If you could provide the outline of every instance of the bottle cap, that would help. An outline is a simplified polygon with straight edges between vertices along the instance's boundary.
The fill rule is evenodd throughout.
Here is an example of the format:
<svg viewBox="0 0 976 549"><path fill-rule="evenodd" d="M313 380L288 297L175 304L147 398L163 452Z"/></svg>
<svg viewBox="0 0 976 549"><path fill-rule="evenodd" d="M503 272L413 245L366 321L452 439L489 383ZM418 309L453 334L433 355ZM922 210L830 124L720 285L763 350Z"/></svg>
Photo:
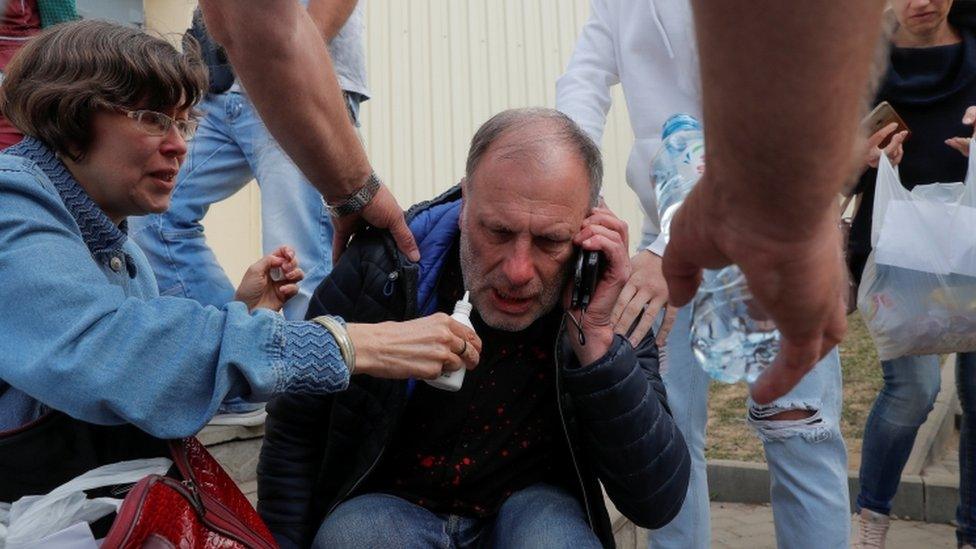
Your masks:
<svg viewBox="0 0 976 549"><path fill-rule="evenodd" d="M690 115L685 113L679 113L673 115L667 119L663 125L662 134L662 139L666 139L671 135L679 131L690 130L702 131L701 121Z"/></svg>
<svg viewBox="0 0 976 549"><path fill-rule="evenodd" d="M455 303L454 314L462 314L469 317L472 310L472 305L469 300L469 296L470 292L466 291L462 299Z"/></svg>

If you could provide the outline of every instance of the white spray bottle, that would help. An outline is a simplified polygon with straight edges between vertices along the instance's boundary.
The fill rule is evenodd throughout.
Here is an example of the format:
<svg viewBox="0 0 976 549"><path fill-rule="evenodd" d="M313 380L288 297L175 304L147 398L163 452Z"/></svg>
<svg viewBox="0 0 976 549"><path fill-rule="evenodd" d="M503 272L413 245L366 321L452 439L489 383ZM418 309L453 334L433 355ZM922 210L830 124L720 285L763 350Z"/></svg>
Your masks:
<svg viewBox="0 0 976 549"><path fill-rule="evenodd" d="M433 380L424 380L430 385L439 389L455 392L460 389L464 379L466 370L462 367L461 369L451 372L445 372L440 376ZM466 291L462 299L456 303L451 318L473 330L474 330L470 320L470 315L472 311L472 305L469 300L469 292Z"/></svg>

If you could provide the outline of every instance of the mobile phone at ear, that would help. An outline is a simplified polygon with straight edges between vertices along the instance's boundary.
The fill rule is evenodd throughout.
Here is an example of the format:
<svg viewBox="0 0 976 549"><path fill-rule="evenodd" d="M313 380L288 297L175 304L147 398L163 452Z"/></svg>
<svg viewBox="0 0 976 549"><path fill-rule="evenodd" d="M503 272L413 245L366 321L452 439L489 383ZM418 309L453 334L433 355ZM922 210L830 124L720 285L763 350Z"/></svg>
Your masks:
<svg viewBox="0 0 976 549"><path fill-rule="evenodd" d="M885 148L889 143L891 139L894 135L903 131L909 131L908 137L910 137L911 133L907 125L894 109L887 101L883 101L874 108L862 121L862 128L867 138L892 123L897 123L897 128L891 133L879 144L879 148Z"/></svg>
<svg viewBox="0 0 976 549"><path fill-rule="evenodd" d="M577 253L574 270L572 292L570 305L572 309L580 309L585 311L591 300L595 289L601 275L605 261L602 253L598 251L587 251L577 247Z"/></svg>

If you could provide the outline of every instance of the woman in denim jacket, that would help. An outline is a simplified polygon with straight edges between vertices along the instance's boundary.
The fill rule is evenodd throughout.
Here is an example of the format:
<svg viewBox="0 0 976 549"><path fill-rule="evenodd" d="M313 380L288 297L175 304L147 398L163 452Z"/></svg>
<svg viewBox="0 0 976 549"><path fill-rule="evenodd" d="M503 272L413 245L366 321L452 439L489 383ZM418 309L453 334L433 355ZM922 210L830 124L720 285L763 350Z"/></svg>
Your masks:
<svg viewBox="0 0 976 549"><path fill-rule="evenodd" d="M160 297L147 258L127 236L125 217L165 211L195 126L193 107L207 88L205 68L194 53L182 54L164 40L106 22L88 21L57 26L29 42L9 65L0 98L4 115L27 137L0 155L0 424L0 502L28 493L39 493L98 463L152 453L143 432L161 439L192 435L205 425L225 398L241 397L262 402L279 393L330 393L346 388L352 370L380 377L435 377L445 370L476 365L481 342L473 332L443 315L415 320L408 324L344 325L339 318L289 322L273 312L291 295L302 275L292 252L284 247L249 268L235 300L220 309L202 306L192 299ZM270 281L275 266L284 272L281 282Z"/></svg>

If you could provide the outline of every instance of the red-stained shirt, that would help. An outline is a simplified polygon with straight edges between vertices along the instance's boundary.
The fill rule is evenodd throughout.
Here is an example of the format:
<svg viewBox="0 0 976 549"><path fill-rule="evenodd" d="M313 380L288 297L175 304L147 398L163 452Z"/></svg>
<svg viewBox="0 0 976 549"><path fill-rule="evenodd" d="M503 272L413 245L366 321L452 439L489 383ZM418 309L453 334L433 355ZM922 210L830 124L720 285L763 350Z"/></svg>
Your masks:
<svg viewBox="0 0 976 549"><path fill-rule="evenodd" d="M386 449L379 465L358 493L383 492L403 498L437 513L482 517L493 515L508 496L520 489L539 482L564 485L573 475L556 401L554 348L560 322L559 307L518 334L489 328L475 312L471 322L484 343L478 368L467 372L461 389L454 393L434 388L422 382L416 384L393 441ZM457 257L453 255L441 277L438 288L440 308L448 313L462 293Z"/></svg>

